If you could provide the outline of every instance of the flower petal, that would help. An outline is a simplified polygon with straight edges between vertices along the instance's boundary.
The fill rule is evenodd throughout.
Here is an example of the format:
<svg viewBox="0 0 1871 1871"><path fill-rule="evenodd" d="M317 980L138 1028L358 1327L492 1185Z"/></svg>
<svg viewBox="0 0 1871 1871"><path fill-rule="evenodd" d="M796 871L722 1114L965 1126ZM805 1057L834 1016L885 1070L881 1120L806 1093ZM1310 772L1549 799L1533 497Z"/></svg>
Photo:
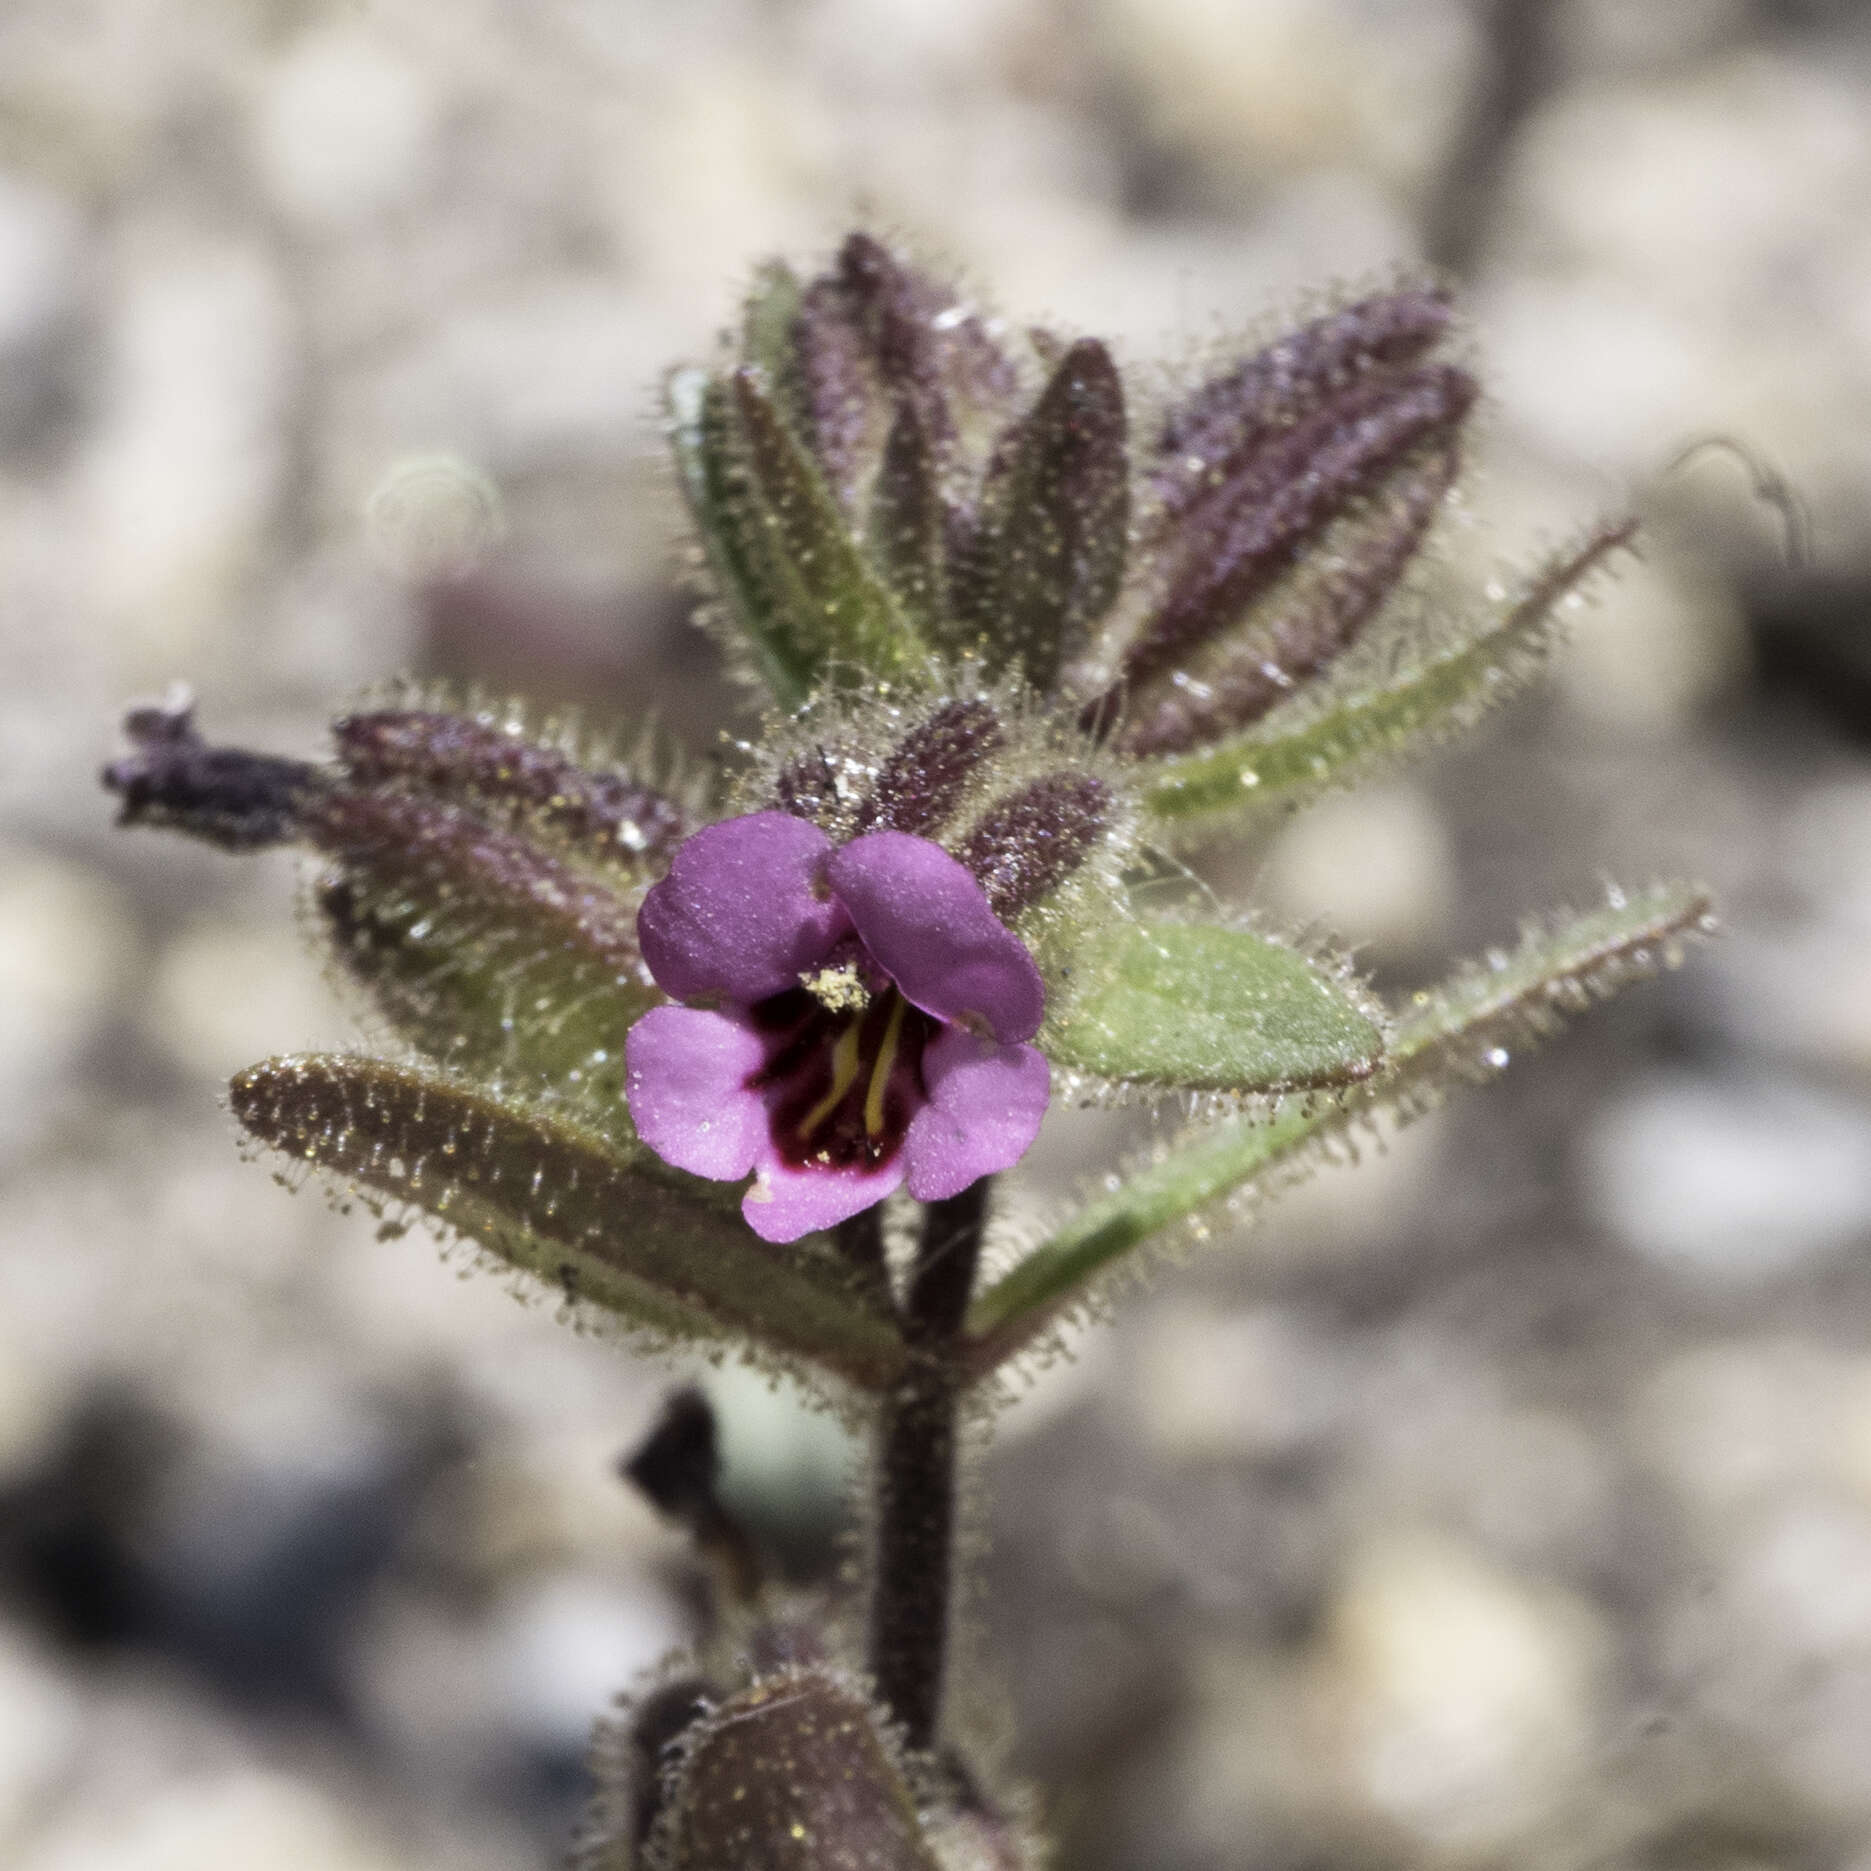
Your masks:
<svg viewBox="0 0 1871 1871"><path fill-rule="evenodd" d="M666 1163L713 1180L732 1180L751 1171L759 1154L770 1146L765 1102L759 1092L747 1089L747 1080L765 1064L768 1047L760 1034L730 1014L662 1005L638 1020L626 1036L626 1099L639 1136Z"/></svg>
<svg viewBox="0 0 1871 1871"><path fill-rule="evenodd" d="M1028 1045L1001 1046L954 1028L936 1037L924 1054L924 1076L931 1100L909 1123L904 1150L910 1194L922 1201L942 1200L961 1192L982 1176L1008 1168L1022 1156L1036 1138L1050 1097L1050 1070L1040 1051Z"/></svg>
<svg viewBox="0 0 1871 1871"><path fill-rule="evenodd" d="M678 1000L713 994L744 1006L798 985L799 975L822 962L849 924L843 908L823 892L821 877L830 842L819 828L783 812L767 811L735 818L702 829L678 847L666 876L647 893L637 923L643 956L658 985Z"/></svg>
<svg viewBox="0 0 1871 1871"><path fill-rule="evenodd" d="M903 1183L905 1171L901 1152L888 1163L874 1170L807 1164L795 1167L771 1156L760 1164L757 1177L743 1201L742 1212L752 1230L768 1242L788 1243L817 1230L830 1228L885 1199Z"/></svg>
<svg viewBox="0 0 1871 1871"><path fill-rule="evenodd" d="M1037 966L1021 941L995 916L979 883L963 864L932 841L896 831L878 831L857 838L834 853L825 870L832 890L848 911L861 940L911 1002L940 1020L990 1032L1003 1044L1025 1040L1038 1030L1044 1011L1044 986Z"/></svg>

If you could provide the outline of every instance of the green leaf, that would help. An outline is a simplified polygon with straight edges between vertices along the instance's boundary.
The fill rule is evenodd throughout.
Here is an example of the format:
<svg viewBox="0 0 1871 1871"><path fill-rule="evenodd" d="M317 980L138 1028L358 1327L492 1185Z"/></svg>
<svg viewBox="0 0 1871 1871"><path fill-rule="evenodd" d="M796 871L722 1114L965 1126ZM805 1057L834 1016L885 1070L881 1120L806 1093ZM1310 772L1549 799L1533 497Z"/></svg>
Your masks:
<svg viewBox="0 0 1871 1871"><path fill-rule="evenodd" d="M666 384L670 442L684 499L693 518L717 595L753 650L759 672L783 709L797 709L813 691L813 659L787 630L757 503L744 466L738 459L731 411L726 385L703 369L673 371Z"/></svg>
<svg viewBox="0 0 1871 1871"><path fill-rule="evenodd" d="M1195 1129L1159 1159L1147 1161L1116 1190L1089 1202L973 1303L968 1322L974 1369L989 1373L1032 1342L1050 1322L1078 1305L1132 1252L1178 1222L1189 1222L1230 1197L1269 1190L1311 1166L1329 1141L1386 1109L1406 1118L1433 1103L1451 1083L1498 1073L1520 1049L1555 1030L1568 1015L1680 959L1683 940L1711 930L1709 897L1701 887L1676 882L1629 894L1613 890L1602 907L1582 915L1562 914L1527 928L1517 949L1492 954L1457 970L1442 986L1416 995L1392 1035L1385 1071L1340 1099L1287 1102L1264 1122L1242 1114Z"/></svg>
<svg viewBox="0 0 1871 1871"><path fill-rule="evenodd" d="M852 1274L829 1253L778 1252L759 1241L709 1187L668 1171L645 1152L622 1147L566 1114L524 1107L442 1074L346 1055L301 1055L271 1060L238 1074L231 1083L232 1106L241 1124L261 1142L354 1183L366 1200L409 1203L565 1296L603 1308L661 1341L697 1340L807 1361L864 1389L884 1389L899 1371L903 1348L893 1325L855 1292Z"/></svg>
<svg viewBox="0 0 1871 1871"><path fill-rule="evenodd" d="M759 266L742 314L742 356L763 371L771 382L782 387L790 397L793 392L795 333L802 306L802 289L796 276L784 262L773 258Z"/></svg>
<svg viewBox="0 0 1871 1871"><path fill-rule="evenodd" d="M1344 1086L1369 1077L1384 1058L1384 1035L1368 1010L1339 980L1303 955L1251 930L1206 924L1147 921L1122 925L1085 943L1073 965L1078 986L1058 1006L1041 1043L1054 1062L1113 1079L1200 1090L1258 1094Z"/></svg>
<svg viewBox="0 0 1871 1871"><path fill-rule="evenodd" d="M828 677L850 687L885 677L912 677L925 666L928 654L887 587L872 571L816 465L776 403L766 373L744 366L726 380L693 369L675 372L668 385L672 445L683 489L720 596L752 647L762 674L783 707L796 708Z"/></svg>
<svg viewBox="0 0 1871 1871"><path fill-rule="evenodd" d="M815 675L834 675L846 686L861 686L882 675L913 673L926 662L927 653L910 628L886 585L872 572L819 470L774 401L766 376L755 368L743 367L732 375L732 394L765 532L774 585L782 599L782 625Z"/></svg>
<svg viewBox="0 0 1871 1871"><path fill-rule="evenodd" d="M1630 542L1635 522L1600 527L1580 546L1557 559L1480 629L1369 684L1313 699L1304 695L1266 716L1252 731L1211 750L1141 768L1146 807L1164 820L1186 822L1221 814L1289 807L1311 793L1345 782L1378 761L1469 728L1486 710L1520 692L1539 670L1556 634L1555 610L1614 551Z"/></svg>

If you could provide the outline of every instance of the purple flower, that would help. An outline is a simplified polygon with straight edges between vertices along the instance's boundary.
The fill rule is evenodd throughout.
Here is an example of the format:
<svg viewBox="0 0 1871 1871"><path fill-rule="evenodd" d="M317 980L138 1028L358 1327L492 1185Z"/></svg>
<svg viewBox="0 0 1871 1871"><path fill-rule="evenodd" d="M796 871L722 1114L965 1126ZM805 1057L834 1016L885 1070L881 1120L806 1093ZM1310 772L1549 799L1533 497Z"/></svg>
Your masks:
<svg viewBox="0 0 1871 1871"><path fill-rule="evenodd" d="M643 955L658 984L680 1004L655 1008L627 1035L627 1102L641 1138L669 1164L717 1181L755 1174L742 1208L755 1233L779 1243L835 1225L904 1186L920 1201L942 1200L1016 1161L1034 1141L1050 1095L1049 1066L1029 1041L1044 1016L1044 983L1027 949L995 915L971 871L935 843L903 832L873 831L838 848L813 824L769 810L719 823L688 838L643 904L638 924Z"/></svg>

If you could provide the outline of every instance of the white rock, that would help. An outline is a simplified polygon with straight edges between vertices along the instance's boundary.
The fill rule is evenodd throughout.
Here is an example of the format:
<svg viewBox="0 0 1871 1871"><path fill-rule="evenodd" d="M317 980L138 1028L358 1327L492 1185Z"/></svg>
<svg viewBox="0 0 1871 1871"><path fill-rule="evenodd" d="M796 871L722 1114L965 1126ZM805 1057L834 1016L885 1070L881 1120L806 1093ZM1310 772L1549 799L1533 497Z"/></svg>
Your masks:
<svg viewBox="0 0 1871 1871"><path fill-rule="evenodd" d="M1158 135L1196 151L1230 179L1354 158L1408 187L1432 170L1454 125L1446 100L1460 93L1478 49L1471 24L1461 9L1440 4L1395 8L1358 6L1330 0L1102 0L1094 14L1098 33L1133 85Z"/></svg>
<svg viewBox="0 0 1871 1871"><path fill-rule="evenodd" d="M1796 801L1774 853L1786 876L1803 894L1819 915L1863 937L1871 937L1871 779L1855 773L1816 784Z"/></svg>
<svg viewBox="0 0 1871 1871"><path fill-rule="evenodd" d="M259 173L276 200L289 211L313 221L343 225L411 198L430 174L440 102L422 73L360 19L315 31L293 43L267 76L255 101L254 137Z"/></svg>
<svg viewBox="0 0 1871 1871"><path fill-rule="evenodd" d="M1261 880L1265 899L1278 917L1292 924L1320 922L1349 943L1404 949L1431 944L1444 932L1456 893L1455 860L1448 834L1429 796L1416 784L1404 782L1328 797L1301 815L1281 836L1269 854Z"/></svg>
<svg viewBox="0 0 1871 1871"><path fill-rule="evenodd" d="M1306 1445L1327 1431L1346 1407L1347 1377L1332 1344L1291 1309L1271 1308L1231 1315L1173 1302L1156 1310L1146 1322L1137 1345L1134 1382L1126 1386L1136 1397L1138 1427L1166 1457L1178 1460L1277 1455Z"/></svg>
<svg viewBox="0 0 1871 1871"><path fill-rule="evenodd" d="M278 924L207 920L184 931L166 948L142 1014L152 1036L190 1069L215 1082L271 1054L344 1040L353 1025L287 917Z"/></svg>
<svg viewBox="0 0 1871 1871"><path fill-rule="evenodd" d="M0 1004L6 1011L0 1022L0 1155L34 1135L47 1114L46 1100L55 1095L62 1076L108 1014L129 968L133 936L124 905L111 885L76 866L16 848L0 848Z"/></svg>
<svg viewBox="0 0 1871 1871"><path fill-rule="evenodd" d="M286 1774L253 1768L180 1777L127 1804L86 1805L68 1813L43 1841L16 1860L17 1871L91 1871L106 1864L114 1871L253 1871L253 1866L291 1866L296 1871L409 1871L407 1857L373 1836L322 1789Z"/></svg>
<svg viewBox="0 0 1871 1871"><path fill-rule="evenodd" d="M489 1635L499 1685L498 1706L513 1726L564 1747L582 1747L595 1721L615 1696L688 1636L680 1609L670 1596L652 1586L560 1572L518 1587L501 1606Z"/></svg>
<svg viewBox="0 0 1871 1871"><path fill-rule="evenodd" d="M0 171L0 358L32 342L73 302L83 250L77 217L64 199L15 175Z"/></svg>
<svg viewBox="0 0 1871 1871"><path fill-rule="evenodd" d="M1330 1609L1322 1664L1349 1776L1369 1806L1444 1850L1481 1851L1505 1845L1542 1821L1586 1767L1596 1722L1603 1635L1586 1605L1567 1594L1512 1577L1467 1548L1427 1534L1377 1535L1357 1553Z"/></svg>
<svg viewBox="0 0 1871 1871"><path fill-rule="evenodd" d="M1658 1079L1610 1104L1594 1121L1581 1146L1580 1169L1588 1201L1608 1231L1632 1250L1690 1277L1726 1285L1746 1285L1841 1251L1871 1230L1871 1117L1862 1106L1788 1081L1754 1080L1719 1082L1681 1076Z"/></svg>
<svg viewBox="0 0 1871 1871"><path fill-rule="evenodd" d="M59 1791L60 1783L69 1775L83 1732L82 1701L66 1676L9 1625L0 1625L0 1838L15 1839L24 1834L28 1824Z"/></svg>
<svg viewBox="0 0 1871 1871"><path fill-rule="evenodd" d="M291 365L284 303L277 277L256 244L153 225L129 240L111 296L104 422L90 438L78 474L90 550L87 597L97 615L140 638L149 654L152 679L167 679L213 628L225 628L236 582L251 569L282 466L281 406Z"/></svg>
<svg viewBox="0 0 1871 1871"><path fill-rule="evenodd" d="M1746 665L1746 626L1730 584L1646 565L1622 580L1608 602L1582 604L1565 614L1568 638L1556 660L1555 673L1564 702L1584 720L1631 735L1659 737L1678 731L1734 682Z"/></svg>

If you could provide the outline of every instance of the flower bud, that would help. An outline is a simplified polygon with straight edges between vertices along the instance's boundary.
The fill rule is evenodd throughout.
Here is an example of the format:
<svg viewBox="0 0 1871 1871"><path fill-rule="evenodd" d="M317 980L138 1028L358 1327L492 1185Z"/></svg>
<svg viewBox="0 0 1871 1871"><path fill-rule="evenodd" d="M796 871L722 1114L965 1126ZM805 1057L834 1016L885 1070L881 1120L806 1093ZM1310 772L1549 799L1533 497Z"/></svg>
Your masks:
<svg viewBox="0 0 1871 1871"><path fill-rule="evenodd" d="M916 1798L884 1739L877 1716L855 1689L826 1668L808 1668L769 1677L723 1701L689 1728L652 1843L653 1862L683 1871L939 1871L919 1821Z"/></svg>
<svg viewBox="0 0 1871 1871"><path fill-rule="evenodd" d="M969 834L957 853L981 883L991 907L1003 921L1010 922L1054 892L1080 867L1112 823L1113 803L1110 787L1094 773L1058 772L1041 777L989 808Z"/></svg>
<svg viewBox="0 0 1871 1871"><path fill-rule="evenodd" d="M978 765L1005 743L1005 733L996 710L983 699L948 701L904 736L881 764L871 790L857 808L855 831L891 830L928 836L953 815Z"/></svg>

